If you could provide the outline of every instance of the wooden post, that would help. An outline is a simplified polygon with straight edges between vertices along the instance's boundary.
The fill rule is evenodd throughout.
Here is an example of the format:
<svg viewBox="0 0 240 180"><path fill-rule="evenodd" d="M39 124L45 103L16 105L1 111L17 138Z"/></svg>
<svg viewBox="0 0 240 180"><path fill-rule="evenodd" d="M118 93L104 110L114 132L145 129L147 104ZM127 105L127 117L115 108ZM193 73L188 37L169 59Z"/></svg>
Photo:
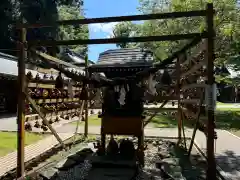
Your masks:
<svg viewBox="0 0 240 180"><path fill-rule="evenodd" d="M88 110L89 102L88 98L89 98L88 86L89 88L88 84L86 84L86 88L87 94L85 105L85 121L84 134L86 138L88 135ZM87 66L88 68L88 58L86 55L85 62L85 76L88 77L89 77L88 71Z"/></svg>
<svg viewBox="0 0 240 180"><path fill-rule="evenodd" d="M26 54L24 44L26 41L26 29L24 28L23 27L20 31L21 35L21 39L19 43L18 44L19 47L18 47L20 51L18 61L18 103L17 108L18 106L17 115L18 137L17 138L17 177L21 177L24 176L24 154L25 134L25 129L24 125L25 117L25 100L24 96L25 86L25 64Z"/></svg>
<svg viewBox="0 0 240 180"><path fill-rule="evenodd" d="M214 120L215 122L214 113L213 91L214 77L213 71L214 65L214 36L215 36L213 20L214 16L213 4L209 3L208 5L207 3L207 18L206 16L207 24L207 31L208 35L207 40L207 70L208 96L208 100L207 105L208 109L207 114L208 118L207 135L207 157L208 163L207 176L207 180L215 180L216 178L216 165L214 153Z"/></svg>
<svg viewBox="0 0 240 180"><path fill-rule="evenodd" d="M62 146L63 148L67 148L66 147L64 143L58 134L52 126L48 121L45 116L40 110L37 106L34 100L33 101L29 95L25 93L26 94L24 94L26 98L28 101L29 102L30 102L33 108L39 115L42 119L43 121L47 126L59 142Z"/></svg>
<svg viewBox="0 0 240 180"><path fill-rule="evenodd" d="M178 97L178 110L177 114L178 128L178 143L181 143L182 135L182 117L181 113L180 100L180 81L181 77L179 76L181 76L180 67L180 61L182 57L178 57L177 60L176 70L177 76L177 81L176 92L175 92Z"/></svg>
<svg viewBox="0 0 240 180"><path fill-rule="evenodd" d="M167 104L168 100L165 100L161 105L160 107L156 109L154 113L144 122L143 123L143 128L156 116L163 107Z"/></svg>
<svg viewBox="0 0 240 180"><path fill-rule="evenodd" d="M78 132L80 122L82 118L80 117L82 117L82 113L84 108L85 100L82 100L82 103L81 100L79 101L81 105L80 110L79 118L77 122L76 128L73 139L73 145L75 142L76 136Z"/></svg>
<svg viewBox="0 0 240 180"><path fill-rule="evenodd" d="M191 141L189 146L188 155L189 157L191 154L191 153L194 142L197 130L198 130L198 124L200 119L201 111L201 107L203 103L203 93L201 96L198 112L196 114L196 118L195 116L196 120L195 125L194 127L192 136Z"/></svg>

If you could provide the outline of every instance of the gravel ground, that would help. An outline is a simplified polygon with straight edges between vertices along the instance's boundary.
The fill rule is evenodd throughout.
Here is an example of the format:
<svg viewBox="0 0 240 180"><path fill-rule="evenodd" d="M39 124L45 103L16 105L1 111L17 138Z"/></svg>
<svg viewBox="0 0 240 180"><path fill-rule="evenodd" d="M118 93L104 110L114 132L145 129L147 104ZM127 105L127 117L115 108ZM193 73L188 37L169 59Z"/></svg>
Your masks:
<svg viewBox="0 0 240 180"><path fill-rule="evenodd" d="M170 141L154 138L156 139L147 139L146 141L147 147L145 151L145 164L144 168L136 164L136 171L133 179L132 177L121 176L121 178L115 176L115 179L120 180L130 179L139 180L153 180L172 179L170 178L179 179L205 179L205 169L206 165L197 153L193 153L194 156L190 158L191 162L186 156L186 153L183 149L176 146L174 141ZM70 156L78 155L84 147L90 147L92 143L89 144L85 143L76 145L67 152L62 151L47 161L45 166L36 171L43 177L53 180L94 180L96 179L101 180L101 172L108 172L109 168L101 170L98 175L96 173L95 175L90 172L97 172L95 171L89 171L94 169L92 169L91 161L88 158L80 162L79 158L75 158L75 161L79 161L78 163L70 161ZM111 178L104 178L104 180L109 180L107 179L115 180L112 176ZM85 157L93 156L92 153L86 153L89 155ZM137 139L132 139L134 143ZM122 170L118 168L118 173ZM124 168L121 172L125 172Z"/></svg>

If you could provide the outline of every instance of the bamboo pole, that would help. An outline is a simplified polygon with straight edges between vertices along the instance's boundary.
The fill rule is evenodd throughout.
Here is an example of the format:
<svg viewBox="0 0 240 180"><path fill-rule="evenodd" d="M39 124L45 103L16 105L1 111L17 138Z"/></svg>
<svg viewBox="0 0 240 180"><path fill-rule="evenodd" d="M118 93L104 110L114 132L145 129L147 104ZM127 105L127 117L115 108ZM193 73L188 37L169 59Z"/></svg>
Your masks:
<svg viewBox="0 0 240 180"><path fill-rule="evenodd" d="M188 156L190 156L194 142L196 133L198 128L198 125L201 113L201 108L203 101L203 94L202 97L201 96L198 112L195 114L197 114L196 117L195 127L194 128L191 140L188 152Z"/></svg>
<svg viewBox="0 0 240 180"><path fill-rule="evenodd" d="M209 99L207 103L208 110L207 114L208 118L207 133L208 131L207 138L207 157L208 161L207 176L206 180L213 180L217 179L216 174L216 165L214 151L214 126L215 128L214 122L215 118L214 117L214 113L213 90L214 78L213 74L214 62L214 35L215 37L213 18L214 20L214 13L213 4L211 3L207 4L207 19L206 17L207 23L207 31L208 35L207 40L207 73L208 92Z"/></svg>
<svg viewBox="0 0 240 180"><path fill-rule="evenodd" d="M86 86L87 95L85 105L85 121L84 132L84 136L87 137L88 135L88 113L89 99L89 95L88 88L89 88L88 84L84 85ZM85 75L88 79L89 76L88 69L87 70L88 64L88 57L86 57L85 60Z"/></svg>
<svg viewBox="0 0 240 180"><path fill-rule="evenodd" d="M186 150L187 150L187 146L186 139L185 130L184 121L182 108L181 110L180 108L181 112L182 125L182 129L184 144Z"/></svg>
<svg viewBox="0 0 240 180"><path fill-rule="evenodd" d="M149 20L162 19L166 19L179 18L186 17L205 16L206 14L206 10L198 10L194 11L176 12L161 13L151 14L140 15L122 16L109 17L93 18L88 18L72 20L63 20L54 22L50 24L26 24L28 23L21 24L17 24L17 28L38 28L49 27L65 25L81 25L85 24L102 23L116 22L131 21Z"/></svg>
<svg viewBox="0 0 240 180"><path fill-rule="evenodd" d="M33 108L39 115L42 119L43 121L48 127L52 133L56 138L65 150L65 145L64 143L58 134L52 126L48 121L44 115L37 106L36 104L29 95L25 93L25 96L28 101L29 102L30 102Z"/></svg>
<svg viewBox="0 0 240 180"><path fill-rule="evenodd" d="M25 129L24 125L25 117L25 100L24 96L25 86L25 65L26 53L24 45L26 41L26 29L22 28L21 31L21 39L19 44L18 42L18 44L20 51L19 57L18 60L18 91L18 103L17 108L18 106L17 115L18 134L17 141L17 177L21 177L24 176L24 170L25 172L24 165L24 155L25 135Z"/></svg>
<svg viewBox="0 0 240 180"><path fill-rule="evenodd" d="M80 106L80 111L79 118L77 122L76 128L73 139L73 145L75 143L77 132L78 134L79 125L81 120L82 114L84 108L85 100L82 100L81 107Z"/></svg>
<svg viewBox="0 0 240 180"><path fill-rule="evenodd" d="M193 39L197 37L207 37L205 32L201 33L196 33L180 34L168 35L156 36L136 37L125 37L115 38L95 39L86 39L66 40L61 40L57 41L53 40L40 40L30 41L28 42L29 46L34 47L44 46L47 47L51 47L54 45L62 46L73 45L77 45L82 44L80 45L93 44L108 44L125 43L129 42L130 43L144 42L159 41L173 41L182 40Z"/></svg>
<svg viewBox="0 0 240 180"><path fill-rule="evenodd" d="M178 128L178 145L181 141L182 137L182 119L181 110L180 103L181 105L180 92L180 88L181 78L180 76L181 72L180 67L181 69L180 65L180 61L182 61L182 57L178 57L177 60L176 71L177 75L177 79L176 92L175 92L178 97L178 110L177 114Z"/></svg>
<svg viewBox="0 0 240 180"><path fill-rule="evenodd" d="M165 100L161 105L159 108L155 109L154 113L145 121L143 127L144 127L159 113L159 109L160 110L167 104L168 100Z"/></svg>

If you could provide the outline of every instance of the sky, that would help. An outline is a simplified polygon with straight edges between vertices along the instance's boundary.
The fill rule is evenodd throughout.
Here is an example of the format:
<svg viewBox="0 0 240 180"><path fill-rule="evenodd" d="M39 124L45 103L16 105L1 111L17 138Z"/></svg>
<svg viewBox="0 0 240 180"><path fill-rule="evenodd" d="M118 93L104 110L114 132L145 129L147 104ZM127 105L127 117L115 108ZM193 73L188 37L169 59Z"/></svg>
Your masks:
<svg viewBox="0 0 240 180"><path fill-rule="evenodd" d="M138 0L85 0L84 3L84 9L86 18L105 17L113 16L130 15L134 15L139 14L138 9L137 11L138 4ZM111 37L113 27L117 24L114 22L112 23L90 24L89 27L90 39L107 38ZM89 45L89 51L88 58L93 61L97 61L99 54L100 53L106 50L116 48L116 44L106 44L104 45Z"/></svg>

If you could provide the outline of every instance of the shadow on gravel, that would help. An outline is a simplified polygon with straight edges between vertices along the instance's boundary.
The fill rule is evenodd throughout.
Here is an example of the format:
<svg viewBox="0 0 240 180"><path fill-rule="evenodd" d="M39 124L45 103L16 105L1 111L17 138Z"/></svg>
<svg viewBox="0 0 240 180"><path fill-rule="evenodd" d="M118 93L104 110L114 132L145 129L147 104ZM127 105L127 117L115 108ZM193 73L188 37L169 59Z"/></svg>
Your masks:
<svg viewBox="0 0 240 180"><path fill-rule="evenodd" d="M235 154L235 153L231 151L227 151L222 155L216 155L216 161L219 166L223 171L228 173L232 175L237 178L238 176L238 179L236 180L240 179L240 156Z"/></svg>

